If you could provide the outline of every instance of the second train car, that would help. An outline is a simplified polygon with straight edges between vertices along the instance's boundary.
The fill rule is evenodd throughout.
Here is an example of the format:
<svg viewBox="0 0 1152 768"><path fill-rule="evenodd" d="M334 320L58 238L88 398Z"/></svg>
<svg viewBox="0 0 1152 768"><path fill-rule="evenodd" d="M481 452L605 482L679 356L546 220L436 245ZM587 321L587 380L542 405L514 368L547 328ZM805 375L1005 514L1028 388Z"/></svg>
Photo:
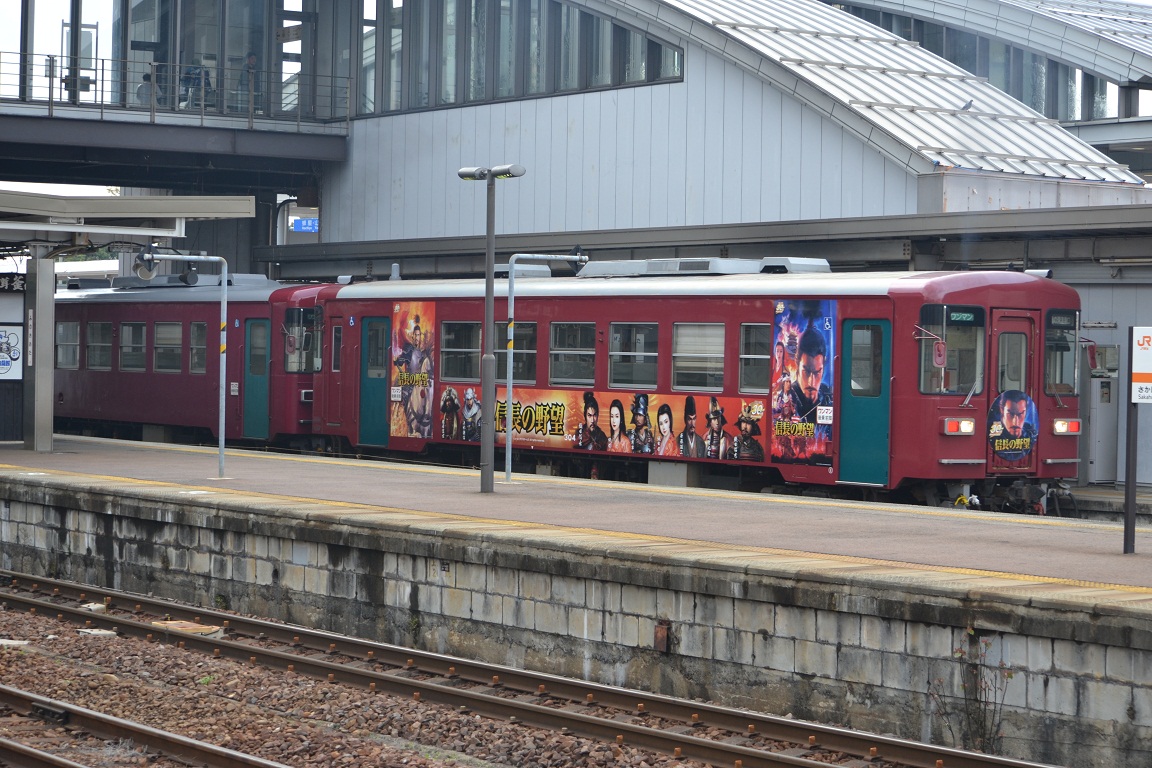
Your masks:
<svg viewBox="0 0 1152 768"><path fill-rule="evenodd" d="M747 488L837 489L867 496L898 491L928 502L960 500L988 508L1043 513L1063 478L1076 476L1078 456L1078 294L1057 281L1018 272L833 273L819 260L664 259L589 263L574 277L516 277L512 403L506 396L507 342L502 319L493 328L497 358L496 445L507 446L506 416L511 407L513 448L518 467L545 465L557 473L645 479L653 462ZM474 462L483 431L480 377L484 280L387 281L278 289L269 293L266 314L274 338L267 360L269 389L252 393L248 338L232 325L230 344L246 351L232 387L269 424L263 439L358 452L449 453ZM158 298L135 310L151 324L171 324L180 318ZM82 363L57 378L61 402L75 403L71 390L87 374ZM507 281L498 280L495 317L507 313ZM174 377L171 386L151 392L152 400L180 399ZM137 421L165 424L173 404ZM128 377L142 372L111 366L97 374ZM186 385L213 391L211 375ZM105 302L93 292L67 305ZM128 390L126 384L105 388L105 397ZM260 430L246 428L238 437L259 438ZM75 405L57 416L80 417ZM83 321L68 333L90 333Z"/></svg>

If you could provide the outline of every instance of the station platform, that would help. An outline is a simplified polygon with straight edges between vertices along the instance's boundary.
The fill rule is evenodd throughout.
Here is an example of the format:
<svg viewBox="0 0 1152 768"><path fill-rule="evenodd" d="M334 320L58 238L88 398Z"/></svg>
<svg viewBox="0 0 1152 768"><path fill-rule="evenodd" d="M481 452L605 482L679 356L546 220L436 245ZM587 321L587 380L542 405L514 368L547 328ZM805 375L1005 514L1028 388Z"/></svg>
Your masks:
<svg viewBox="0 0 1152 768"><path fill-rule="evenodd" d="M585 480L496 472L494 493L481 493L479 470L229 449L221 474L217 449L58 436L51 453L28 453L21 444L0 444L0 568L141 592L474 659L923 740L945 739L937 695L947 697L955 713L974 705L967 682L973 671L1012 686L997 689L1008 756L1092 768L1152 763L1152 525L1138 524L1133 554L1124 554L1122 523ZM1097 488L1097 504L1122 504L1122 490Z"/></svg>
<svg viewBox="0 0 1152 768"><path fill-rule="evenodd" d="M107 484L142 483L177 494L231 493L275 498L286 503L346 504L416 515L450 515L516 528L541 525L556 535L562 530L601 534L607 541L628 535L693 545L701 550L747 548L762 558L806 559L817 569L828 557L880 563L928 582L961 574L1092 586L1100 600L1110 588L1152 588L1152 528L1140 514L1133 554L1123 554L1123 524L925 507L514 474L509 484L498 470L493 494L481 493L479 470L229 449L225 456L225 478L218 477L218 451L212 448L56 436L52 453L31 453L18 443L0 443L0 476L32 472L61 473ZM1123 513L1124 490L1109 487L1074 491L1084 504ZM1141 492L1137 506L1146 513L1152 498Z"/></svg>

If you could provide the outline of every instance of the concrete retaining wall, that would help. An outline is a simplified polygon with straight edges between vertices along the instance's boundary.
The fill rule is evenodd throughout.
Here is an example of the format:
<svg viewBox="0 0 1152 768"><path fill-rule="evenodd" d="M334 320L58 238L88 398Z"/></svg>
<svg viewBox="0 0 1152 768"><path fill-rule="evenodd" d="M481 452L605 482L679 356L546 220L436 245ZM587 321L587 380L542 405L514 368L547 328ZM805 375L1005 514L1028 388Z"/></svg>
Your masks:
<svg viewBox="0 0 1152 768"><path fill-rule="evenodd" d="M0 479L0 567L233 609L381 640L568 675L941 743L963 735L962 712L988 718L990 732L1002 732L1003 754L1047 763L1097 767L1152 764L1152 594L1132 593L1131 607L1103 609L1091 602L1091 590L1050 582L989 584L989 579L948 572L900 577L862 560L774 557L733 547L692 545L640 537L422 516L347 505L283 506L275 501L28 476Z"/></svg>

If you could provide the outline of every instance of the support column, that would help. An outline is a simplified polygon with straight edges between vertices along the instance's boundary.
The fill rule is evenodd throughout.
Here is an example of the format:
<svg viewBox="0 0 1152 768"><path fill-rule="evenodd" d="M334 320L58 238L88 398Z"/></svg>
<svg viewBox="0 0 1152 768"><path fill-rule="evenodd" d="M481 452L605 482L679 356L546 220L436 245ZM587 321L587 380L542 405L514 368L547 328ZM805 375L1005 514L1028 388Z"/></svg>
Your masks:
<svg viewBox="0 0 1152 768"><path fill-rule="evenodd" d="M26 287L24 307L25 352L23 381L24 421L24 446L26 450L46 453L52 451L53 419L55 261L51 259L32 258L27 261Z"/></svg>

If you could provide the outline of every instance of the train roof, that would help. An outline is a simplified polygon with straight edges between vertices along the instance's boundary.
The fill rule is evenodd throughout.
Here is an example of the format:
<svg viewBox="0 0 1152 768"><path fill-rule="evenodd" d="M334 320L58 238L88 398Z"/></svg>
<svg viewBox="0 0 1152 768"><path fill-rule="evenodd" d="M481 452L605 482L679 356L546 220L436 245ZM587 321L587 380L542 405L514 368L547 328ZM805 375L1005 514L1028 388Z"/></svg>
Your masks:
<svg viewBox="0 0 1152 768"><path fill-rule="evenodd" d="M902 272L827 272L779 274L763 273L696 274L690 275L616 274L609 270L573 277L515 277L516 298L537 297L722 296L780 298L803 296L823 298L881 296L912 294L923 296L927 301L959 291L1001 288L1026 291L1049 290L1072 299L1077 295L1072 288L1037 275L1008 271ZM347 300L473 298L484 296L484 279L457 279L453 280L392 280L340 286L335 295ZM499 278L494 283L494 296L507 297L508 279Z"/></svg>
<svg viewBox="0 0 1152 768"><path fill-rule="evenodd" d="M57 302L81 301L107 303L176 302L218 302L220 295L220 275L199 275L196 284L190 285L180 282L178 276L168 275L145 281L135 277L116 278L111 286L68 288L56 291L55 298ZM261 275L245 274L229 274L227 297L229 302L267 301L274 291L284 288L284 284Z"/></svg>

